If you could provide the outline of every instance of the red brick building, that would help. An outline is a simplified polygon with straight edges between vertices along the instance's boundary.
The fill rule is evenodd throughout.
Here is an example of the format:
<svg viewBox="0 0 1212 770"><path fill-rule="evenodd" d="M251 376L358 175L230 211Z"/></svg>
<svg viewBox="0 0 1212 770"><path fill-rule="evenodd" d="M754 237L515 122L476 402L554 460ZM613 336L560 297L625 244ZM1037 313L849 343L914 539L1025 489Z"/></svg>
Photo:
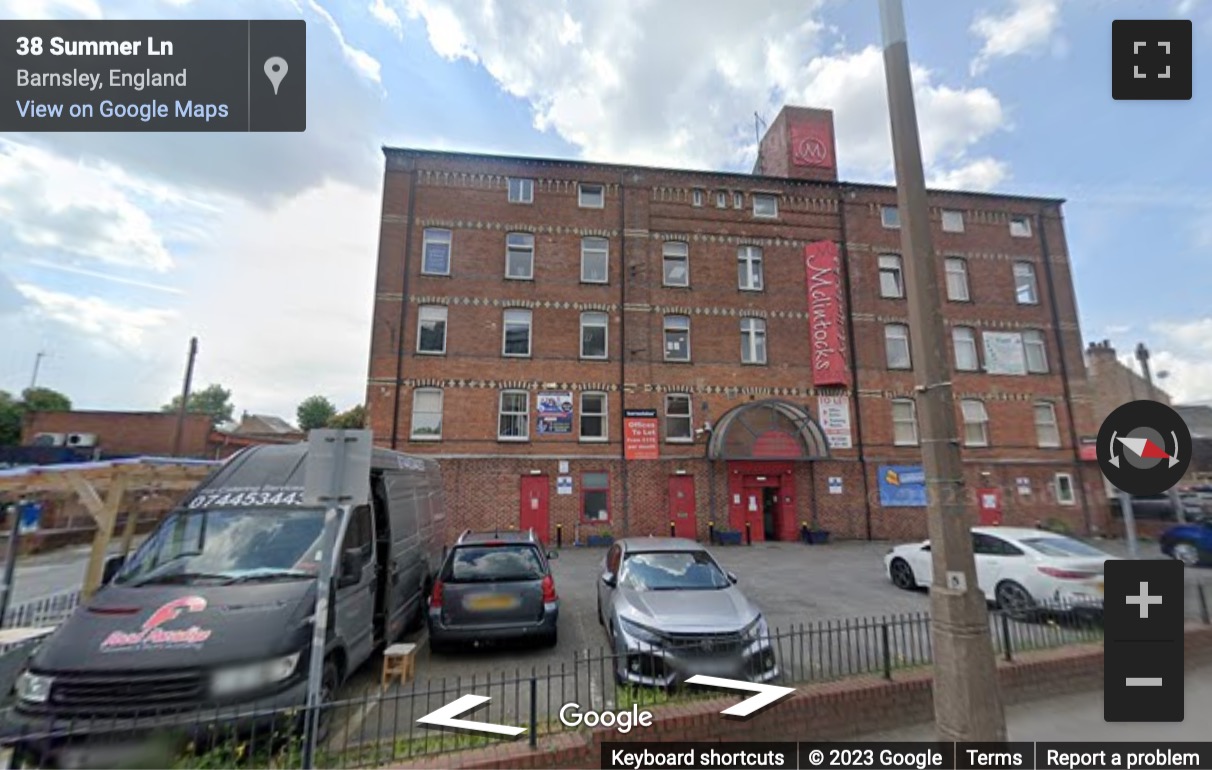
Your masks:
<svg viewBox="0 0 1212 770"><path fill-rule="evenodd" d="M661 534L669 531L704 538L711 521L717 530L749 531L754 539L795 539L803 524L846 538L905 538L925 535L925 514L895 188L837 181L831 112L787 107L765 135L754 175L387 148L368 397L370 427L383 445L442 458L454 527L535 527L542 535ZM1082 438L1094 435L1060 200L932 191L933 233L950 339L941 340L956 366L953 382L974 520L980 499L990 503L984 518L1010 524L1057 520L1080 532L1105 525L1101 479L1093 459L1083 460Z"/></svg>

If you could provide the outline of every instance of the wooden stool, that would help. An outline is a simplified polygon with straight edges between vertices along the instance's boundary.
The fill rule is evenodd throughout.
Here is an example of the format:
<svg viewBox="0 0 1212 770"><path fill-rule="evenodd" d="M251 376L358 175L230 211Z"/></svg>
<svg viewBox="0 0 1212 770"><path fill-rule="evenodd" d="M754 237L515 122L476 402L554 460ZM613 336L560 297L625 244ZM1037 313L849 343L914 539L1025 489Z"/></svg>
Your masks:
<svg viewBox="0 0 1212 770"><path fill-rule="evenodd" d="M383 665L381 683L381 688L386 688L392 678L399 678L401 684L408 683L415 675L416 645L411 643L398 643L387 647L383 654Z"/></svg>

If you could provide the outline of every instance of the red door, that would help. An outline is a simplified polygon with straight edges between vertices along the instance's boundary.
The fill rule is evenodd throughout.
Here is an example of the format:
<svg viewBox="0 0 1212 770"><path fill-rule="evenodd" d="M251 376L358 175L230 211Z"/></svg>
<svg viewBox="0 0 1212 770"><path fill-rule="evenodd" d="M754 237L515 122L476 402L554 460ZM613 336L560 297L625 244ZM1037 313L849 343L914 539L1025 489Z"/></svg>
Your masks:
<svg viewBox="0 0 1212 770"><path fill-rule="evenodd" d="M536 535L543 544L547 544L549 531L549 488L547 476L521 476L520 512L519 527L522 531L533 529Z"/></svg>
<svg viewBox="0 0 1212 770"><path fill-rule="evenodd" d="M695 503L694 480L693 476L683 475L674 475L669 478L669 520L673 523L674 534L678 537L692 539L697 539L697 521L695 511Z"/></svg>
<svg viewBox="0 0 1212 770"><path fill-rule="evenodd" d="M996 488L982 488L977 490L979 510L979 518L981 526L1001 526L1003 517L1000 491Z"/></svg>

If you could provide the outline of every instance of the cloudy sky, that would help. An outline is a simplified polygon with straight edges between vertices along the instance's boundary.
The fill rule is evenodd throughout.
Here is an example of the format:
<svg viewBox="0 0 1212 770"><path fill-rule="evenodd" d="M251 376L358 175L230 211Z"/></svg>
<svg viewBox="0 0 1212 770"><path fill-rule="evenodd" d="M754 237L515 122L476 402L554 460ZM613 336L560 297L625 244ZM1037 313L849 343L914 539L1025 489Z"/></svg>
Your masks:
<svg viewBox="0 0 1212 770"><path fill-rule="evenodd" d="M80 408L155 409L178 390L189 336L201 338L196 383L220 382L233 390L237 409L293 417L298 400L322 392L345 408L363 399L384 144L735 170L752 168L754 111L771 120L785 102L835 110L841 177L855 181L890 182L891 158L875 0L304 0L250 0L239 4L204 0L4 0L0 18L304 18L308 29L308 130L301 134L0 134L0 389L18 391L29 384L36 352L45 351L39 383L65 391ZM909 0L906 10L926 163L934 185L1063 197L1085 339L1110 338L1123 353L1145 340L1179 400L1212 400L1212 92L1212 2L1197 0L985 0L961 3ZM1110 24L1114 18L1193 18L1196 92L1190 102L1116 102L1110 99Z"/></svg>

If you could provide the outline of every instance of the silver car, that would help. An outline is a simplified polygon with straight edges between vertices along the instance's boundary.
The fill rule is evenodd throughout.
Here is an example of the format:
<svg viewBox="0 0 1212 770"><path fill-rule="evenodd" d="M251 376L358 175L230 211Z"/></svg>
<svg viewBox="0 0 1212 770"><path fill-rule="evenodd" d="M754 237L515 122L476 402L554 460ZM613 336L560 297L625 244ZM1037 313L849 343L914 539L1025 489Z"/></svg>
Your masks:
<svg viewBox="0 0 1212 770"><path fill-rule="evenodd" d="M737 577L723 570L705 548L692 540L669 538L631 538L618 541L608 550L598 588L598 614L616 657L615 675L618 682L668 687L696 674L763 682L778 677L778 669L766 622L757 609L736 586Z"/></svg>

